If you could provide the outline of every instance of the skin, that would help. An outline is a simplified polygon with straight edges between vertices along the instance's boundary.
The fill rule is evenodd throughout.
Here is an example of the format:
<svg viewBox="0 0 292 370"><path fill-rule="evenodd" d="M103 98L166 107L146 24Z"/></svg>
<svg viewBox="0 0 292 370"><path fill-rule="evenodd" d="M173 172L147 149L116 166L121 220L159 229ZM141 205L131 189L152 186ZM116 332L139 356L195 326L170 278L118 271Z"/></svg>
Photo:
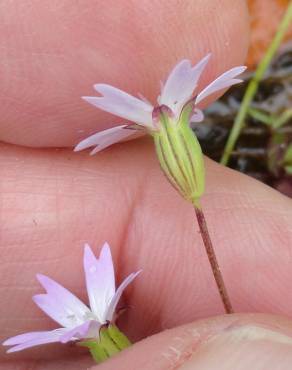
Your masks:
<svg viewBox="0 0 292 370"><path fill-rule="evenodd" d="M191 361L200 369L227 368L223 359L230 358L226 350L239 354L238 367L258 348L265 348L254 354L260 359L267 352L275 358L259 369L274 369L287 354L287 369L291 368L289 340L292 328L291 319L267 314L291 316L292 309L291 270L292 207L291 200L259 182L206 159L207 187L202 203L223 275L235 309L244 314L211 318L224 313L202 244L191 206L182 199L168 183L159 169L150 137L116 145L92 158L86 153L73 153L71 146L89 134L122 121L81 102L80 95L92 95L91 85L95 82L107 82L132 93L140 92L154 100L159 90L158 82L178 60L184 57L196 61L210 50L214 56L201 82L202 87L224 70L243 63L248 45L248 17L245 1L152 1L127 2L60 0L46 2L28 1L25 6L16 1L3 0L1 4L1 70L5 71L0 88L1 109L0 192L1 216L0 316L1 340L25 331L53 329L57 326L32 303L31 296L41 291L34 274L41 272L55 279L86 301L81 259L84 242L89 242L97 253L105 239L111 244L119 281L132 271L142 268L143 272L126 292L123 304L129 308L119 321L119 325L134 342L150 336L97 369L120 368L161 369L177 369ZM36 369L75 369L96 368L84 350L56 344L36 348L7 356L1 348L1 369L9 370ZM257 341L258 336L244 336L251 347L242 346L235 329L262 332L264 339ZM246 312L265 312L261 315L251 315ZM278 339L280 334L288 341ZM214 358L215 365L207 362Z"/></svg>

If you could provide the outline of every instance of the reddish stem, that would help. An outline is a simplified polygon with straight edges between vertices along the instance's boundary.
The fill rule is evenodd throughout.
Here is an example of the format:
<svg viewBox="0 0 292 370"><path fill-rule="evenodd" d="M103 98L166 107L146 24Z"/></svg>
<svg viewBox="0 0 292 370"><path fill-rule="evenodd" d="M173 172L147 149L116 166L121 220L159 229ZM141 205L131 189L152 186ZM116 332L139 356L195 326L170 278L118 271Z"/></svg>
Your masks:
<svg viewBox="0 0 292 370"><path fill-rule="evenodd" d="M229 298L225 284L220 269L215 253L210 236L209 234L205 217L201 207L195 206L195 210L197 219L199 226L201 235L206 251L212 270L219 292L226 314L230 314L234 312L231 302Z"/></svg>

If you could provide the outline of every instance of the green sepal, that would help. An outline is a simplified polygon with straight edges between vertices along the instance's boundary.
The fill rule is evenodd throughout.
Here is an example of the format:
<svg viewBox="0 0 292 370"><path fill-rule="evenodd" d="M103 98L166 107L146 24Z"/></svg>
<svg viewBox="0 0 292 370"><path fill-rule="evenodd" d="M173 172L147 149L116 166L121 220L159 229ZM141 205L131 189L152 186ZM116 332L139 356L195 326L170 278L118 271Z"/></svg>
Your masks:
<svg viewBox="0 0 292 370"><path fill-rule="evenodd" d="M82 341L77 343L79 344L77 345L88 348L94 360L98 363L102 362L118 353L122 350L132 345L127 337L118 329L116 325L111 324L101 328L99 334L99 338Z"/></svg>
<svg viewBox="0 0 292 370"><path fill-rule="evenodd" d="M105 327L100 329L100 343L102 346L107 352L109 356L110 357L114 355L119 352L120 352L120 348L118 347L116 343L111 337L109 331L109 327Z"/></svg>
<svg viewBox="0 0 292 370"><path fill-rule="evenodd" d="M108 332L113 341L116 343L120 350L122 350L126 348L131 346L132 344L126 336L118 329L116 325L110 325L108 328Z"/></svg>
<svg viewBox="0 0 292 370"><path fill-rule="evenodd" d="M190 107L186 107L182 113L178 120L170 116L166 110L161 109L159 116L159 130L152 133L154 140L157 155L162 169L165 174L173 186L179 191L182 196L193 203L198 203L200 198L204 192L205 186L205 173L203 156L201 147L196 136L189 126L189 119L191 111Z"/></svg>
<svg viewBox="0 0 292 370"><path fill-rule="evenodd" d="M109 358L108 354L105 350L98 342L94 340L89 340L91 341L84 341L76 343L80 346L88 348L93 358L96 363L100 363L104 361Z"/></svg>

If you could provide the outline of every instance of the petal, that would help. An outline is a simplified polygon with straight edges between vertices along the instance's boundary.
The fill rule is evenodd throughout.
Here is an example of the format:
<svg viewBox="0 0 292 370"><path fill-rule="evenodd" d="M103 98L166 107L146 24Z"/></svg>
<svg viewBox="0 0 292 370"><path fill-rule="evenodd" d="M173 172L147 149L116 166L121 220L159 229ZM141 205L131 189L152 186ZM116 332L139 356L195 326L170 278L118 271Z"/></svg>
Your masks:
<svg viewBox="0 0 292 370"><path fill-rule="evenodd" d="M120 299L123 292L127 287L136 277L142 270L139 270L138 272L130 274L121 284L118 288L114 296L113 296L109 306L108 307L106 314L106 320L108 321L112 321L117 305Z"/></svg>
<svg viewBox="0 0 292 370"><path fill-rule="evenodd" d="M208 96L216 92L231 86L238 83L242 82L242 80L240 79L236 79L234 78L246 70L246 66L238 66L240 67L235 67L226 72L221 75L201 91L198 95L196 99L196 104L200 103L200 102Z"/></svg>
<svg viewBox="0 0 292 370"><path fill-rule="evenodd" d="M192 68L190 60L183 60L176 65L170 74L161 92L161 96L159 97L158 102L161 105L166 105L177 115L179 115L180 111L185 103L190 99L194 91L197 86L197 83L210 57L210 53L197 64Z"/></svg>
<svg viewBox="0 0 292 370"><path fill-rule="evenodd" d="M33 340L34 340L47 335L56 331L54 330L50 331L43 331L29 332L18 335L17 335L6 340L2 343L2 345L7 346L13 345L20 344ZM61 329L56 329L59 330Z"/></svg>
<svg viewBox="0 0 292 370"><path fill-rule="evenodd" d="M192 114L190 119L190 123L195 122L199 122L203 121L204 117L204 115L202 111L203 110L201 110L197 108L195 108Z"/></svg>
<svg viewBox="0 0 292 370"><path fill-rule="evenodd" d="M109 85L103 84L94 85L95 90L101 94L101 97L83 97L83 99L97 107L105 111L147 127L152 126L152 113L151 115L153 109L152 105L141 100L126 93L121 90Z"/></svg>
<svg viewBox="0 0 292 370"><path fill-rule="evenodd" d="M107 308L111 300L115 293L115 277L113 263L109 245L105 243L101 251L99 259L96 259L89 245L85 245L84 254L84 268L86 279L86 283L88 295L92 312L96 315L100 323L103 324L106 322L106 315Z"/></svg>
<svg viewBox="0 0 292 370"><path fill-rule="evenodd" d="M69 328L80 324L84 322L84 317L90 313L89 308L74 295L55 281L44 275L38 274L37 277L42 286L47 290L47 294L40 294L33 297L34 302L48 315L57 322L64 327Z"/></svg>
<svg viewBox="0 0 292 370"><path fill-rule="evenodd" d="M128 125L122 125L107 129L90 136L79 143L74 149L74 151L80 151L88 148L96 145L96 148L90 152L94 154L104 149L109 146L121 141L126 138L136 134L137 130L133 129L127 129Z"/></svg>
<svg viewBox="0 0 292 370"><path fill-rule="evenodd" d="M62 328L50 331L31 332L23 334L10 338L2 343L4 346L8 346L12 345L15 346L11 348L6 352L9 353L19 351L24 349L43 344L51 343L55 342L59 342L60 338L66 331L66 329Z"/></svg>
<svg viewBox="0 0 292 370"><path fill-rule="evenodd" d="M93 338L98 337L99 333L99 330L101 326L100 323L94 320L90 320L82 324L63 334L60 338L60 342L62 343L66 343L72 340L76 340L88 338Z"/></svg>

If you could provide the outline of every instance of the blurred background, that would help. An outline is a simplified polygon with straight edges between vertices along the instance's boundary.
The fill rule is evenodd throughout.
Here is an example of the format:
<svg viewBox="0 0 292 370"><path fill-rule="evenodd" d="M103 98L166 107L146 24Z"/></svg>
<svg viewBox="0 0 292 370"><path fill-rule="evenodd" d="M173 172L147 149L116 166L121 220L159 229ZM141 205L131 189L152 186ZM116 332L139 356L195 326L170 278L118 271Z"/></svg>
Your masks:
<svg viewBox="0 0 292 370"><path fill-rule="evenodd" d="M280 46L275 54L271 63L260 83L244 122L244 126L228 160L228 166L254 177L287 195L292 198L292 24L290 23ZM217 101L206 110L206 120L193 126L203 148L204 153L217 161L221 160L225 145L233 125L248 84L252 78L259 63L262 59L278 29L285 12L291 1L287 0L248 0L251 23L251 43L247 59L248 71L244 76L245 83L232 87L221 99Z"/></svg>

